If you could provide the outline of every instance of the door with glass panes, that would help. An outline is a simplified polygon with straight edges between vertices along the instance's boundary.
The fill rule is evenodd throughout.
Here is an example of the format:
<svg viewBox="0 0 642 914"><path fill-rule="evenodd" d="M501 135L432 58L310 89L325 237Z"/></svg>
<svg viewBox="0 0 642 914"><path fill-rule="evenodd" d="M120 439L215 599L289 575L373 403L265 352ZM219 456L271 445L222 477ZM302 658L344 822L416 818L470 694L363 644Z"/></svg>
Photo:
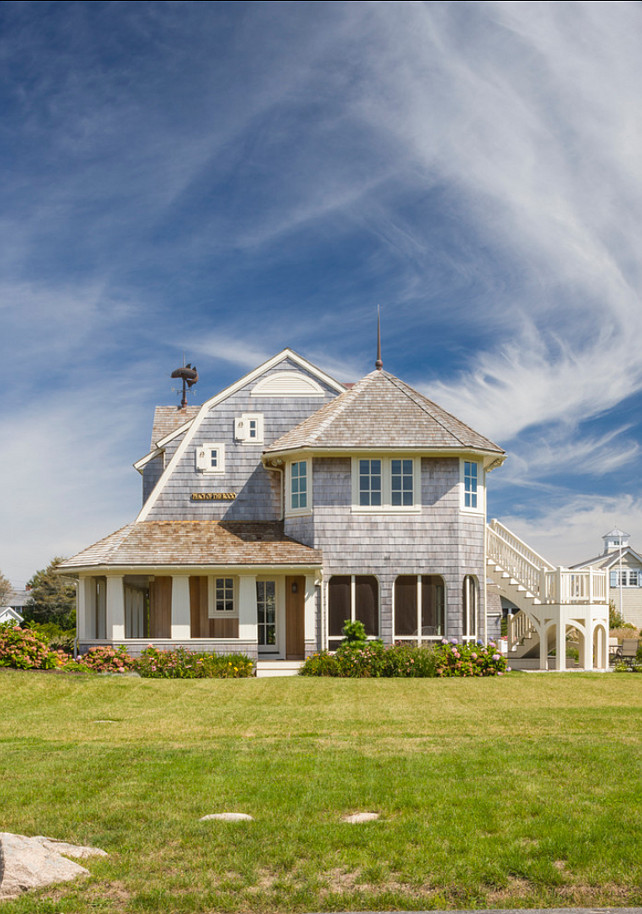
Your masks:
<svg viewBox="0 0 642 914"><path fill-rule="evenodd" d="M277 581L269 579L265 580L257 580L256 584L257 594L257 629L259 654L263 655L278 654L277 621Z"/></svg>

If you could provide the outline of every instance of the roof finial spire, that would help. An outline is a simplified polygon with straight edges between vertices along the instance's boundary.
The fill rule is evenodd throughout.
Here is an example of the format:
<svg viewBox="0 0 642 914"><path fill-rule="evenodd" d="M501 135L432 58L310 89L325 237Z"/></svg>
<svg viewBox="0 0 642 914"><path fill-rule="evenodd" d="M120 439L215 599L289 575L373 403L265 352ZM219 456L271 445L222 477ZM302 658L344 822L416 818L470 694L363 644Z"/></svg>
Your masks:
<svg viewBox="0 0 642 914"><path fill-rule="evenodd" d="M382 370L383 364L381 357L381 345L380 322L380 306L378 306L377 315L377 359L375 363L375 368L378 370Z"/></svg>

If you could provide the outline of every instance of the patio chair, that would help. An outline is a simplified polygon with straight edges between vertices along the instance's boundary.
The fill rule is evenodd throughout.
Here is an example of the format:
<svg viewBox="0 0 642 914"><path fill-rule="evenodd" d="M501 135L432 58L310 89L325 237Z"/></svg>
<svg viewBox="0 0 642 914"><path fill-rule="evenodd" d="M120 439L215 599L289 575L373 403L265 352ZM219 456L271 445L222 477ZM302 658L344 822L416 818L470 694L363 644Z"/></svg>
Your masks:
<svg viewBox="0 0 642 914"><path fill-rule="evenodd" d="M618 658L631 666L636 659L639 643L638 639L623 639L620 653Z"/></svg>

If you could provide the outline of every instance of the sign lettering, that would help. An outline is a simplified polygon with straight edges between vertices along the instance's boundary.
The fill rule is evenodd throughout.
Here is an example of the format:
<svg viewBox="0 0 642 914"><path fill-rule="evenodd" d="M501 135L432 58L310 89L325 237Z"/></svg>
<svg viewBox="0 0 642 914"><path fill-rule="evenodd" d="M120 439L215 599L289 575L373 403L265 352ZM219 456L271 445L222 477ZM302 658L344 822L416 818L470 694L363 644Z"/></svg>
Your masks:
<svg viewBox="0 0 642 914"><path fill-rule="evenodd" d="M191 493L191 501L227 501L236 499L237 495L235 492L206 492L202 493Z"/></svg>

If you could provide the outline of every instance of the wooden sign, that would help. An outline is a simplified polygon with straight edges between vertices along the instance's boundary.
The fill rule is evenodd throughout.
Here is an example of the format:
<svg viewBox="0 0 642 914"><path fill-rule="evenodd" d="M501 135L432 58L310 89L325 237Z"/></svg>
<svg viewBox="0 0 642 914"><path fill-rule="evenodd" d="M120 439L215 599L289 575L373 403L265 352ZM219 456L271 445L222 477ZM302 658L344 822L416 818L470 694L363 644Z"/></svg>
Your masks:
<svg viewBox="0 0 642 914"><path fill-rule="evenodd" d="M237 495L235 492L206 492L202 493L191 493L191 501L227 501L236 499Z"/></svg>

